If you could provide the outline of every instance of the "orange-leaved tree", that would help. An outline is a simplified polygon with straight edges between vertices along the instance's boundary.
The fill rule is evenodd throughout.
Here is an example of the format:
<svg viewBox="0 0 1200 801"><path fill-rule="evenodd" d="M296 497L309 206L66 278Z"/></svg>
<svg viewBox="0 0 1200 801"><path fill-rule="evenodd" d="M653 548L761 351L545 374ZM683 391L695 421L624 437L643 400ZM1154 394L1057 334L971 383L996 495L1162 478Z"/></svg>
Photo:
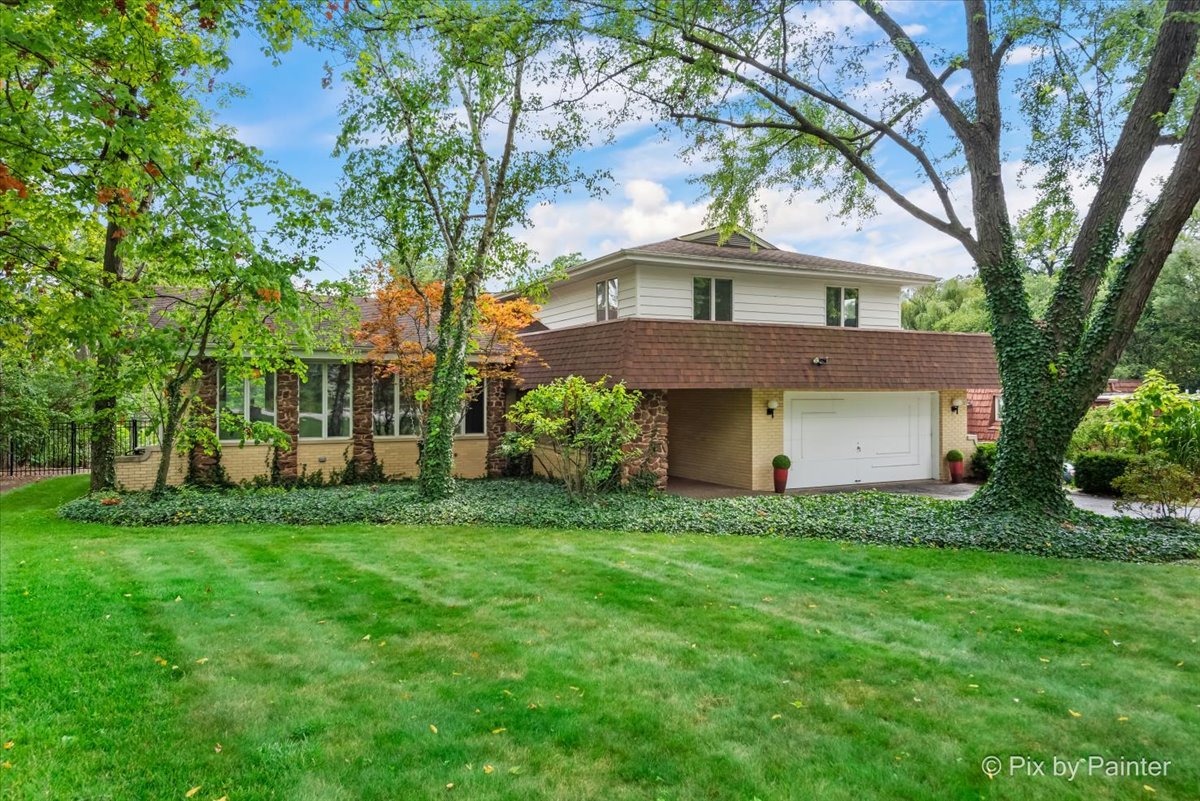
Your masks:
<svg viewBox="0 0 1200 801"><path fill-rule="evenodd" d="M381 267L373 299L375 309L369 310L356 334L359 341L371 347L369 358L376 363L378 377L394 376L405 415L412 421L412 431L424 442L432 392L436 354L437 317L445 299L446 286L439 280L424 281L406 275L390 273ZM478 395L487 380L498 392L505 381L518 381L518 367L536 358L536 353L518 334L535 321L539 306L525 297L502 299L488 293L482 293L475 297L472 330L469 340L465 387L459 421L468 403ZM458 310L462 302L461 291L452 300Z"/></svg>

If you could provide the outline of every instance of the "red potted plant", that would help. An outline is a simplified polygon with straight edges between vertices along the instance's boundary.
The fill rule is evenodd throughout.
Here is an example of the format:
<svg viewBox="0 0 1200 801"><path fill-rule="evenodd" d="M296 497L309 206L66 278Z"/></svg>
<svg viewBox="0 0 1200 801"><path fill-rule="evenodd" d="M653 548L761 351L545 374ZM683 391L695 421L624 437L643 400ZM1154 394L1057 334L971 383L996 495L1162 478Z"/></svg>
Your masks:
<svg viewBox="0 0 1200 801"><path fill-rule="evenodd" d="M773 468L774 490L777 494L786 492L788 474L791 464L790 458L784 454L779 454L773 458L772 463Z"/></svg>
<svg viewBox="0 0 1200 801"><path fill-rule="evenodd" d="M962 481L964 472L964 457L962 452L956 449L952 449L946 454L946 458L952 483L959 483Z"/></svg>

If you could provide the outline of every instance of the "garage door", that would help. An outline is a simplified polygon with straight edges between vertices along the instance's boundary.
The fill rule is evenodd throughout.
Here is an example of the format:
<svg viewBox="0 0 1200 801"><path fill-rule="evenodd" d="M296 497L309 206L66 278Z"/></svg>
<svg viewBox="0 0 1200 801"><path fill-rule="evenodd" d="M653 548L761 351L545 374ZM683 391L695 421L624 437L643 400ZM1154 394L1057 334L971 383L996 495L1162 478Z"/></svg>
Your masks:
<svg viewBox="0 0 1200 801"><path fill-rule="evenodd" d="M936 477L933 458L934 421L937 408L934 393L785 393L785 451L793 461L788 488L881 483Z"/></svg>

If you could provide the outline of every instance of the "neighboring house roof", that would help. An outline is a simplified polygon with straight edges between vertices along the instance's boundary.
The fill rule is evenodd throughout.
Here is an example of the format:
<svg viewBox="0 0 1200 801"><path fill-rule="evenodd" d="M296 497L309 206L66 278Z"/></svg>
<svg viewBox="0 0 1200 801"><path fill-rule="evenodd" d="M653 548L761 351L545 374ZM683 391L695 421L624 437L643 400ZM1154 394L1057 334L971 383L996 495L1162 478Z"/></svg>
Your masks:
<svg viewBox="0 0 1200 801"><path fill-rule="evenodd" d="M722 266L734 268L778 270L828 276L840 275L906 284L925 284L937 282L935 276L783 250L750 233L733 235L723 244L717 244L719 237L715 228L675 238L624 249L572 267L567 271L570 277L617 265L622 262L649 261L708 267Z"/></svg>
<svg viewBox="0 0 1200 801"><path fill-rule="evenodd" d="M537 351L540 359L522 366L518 374L527 385L537 385L572 373L594 380L606 376L643 389L774 388L860 390L926 390L1000 386L993 345L989 335L811 326L624 318L613 321L528 334L525 342ZM818 356L828 360L820 366L813 363Z"/></svg>

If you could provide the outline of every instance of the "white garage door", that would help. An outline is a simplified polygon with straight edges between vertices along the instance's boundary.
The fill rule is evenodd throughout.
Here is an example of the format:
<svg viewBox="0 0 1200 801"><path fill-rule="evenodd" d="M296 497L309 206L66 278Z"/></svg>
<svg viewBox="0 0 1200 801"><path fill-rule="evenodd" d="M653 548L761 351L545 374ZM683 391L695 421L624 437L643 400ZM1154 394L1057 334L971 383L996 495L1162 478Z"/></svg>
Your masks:
<svg viewBox="0 0 1200 801"><path fill-rule="evenodd" d="M785 393L785 452L793 459L788 481L789 488L878 483L936 478L933 454L934 421L937 409L935 393Z"/></svg>

